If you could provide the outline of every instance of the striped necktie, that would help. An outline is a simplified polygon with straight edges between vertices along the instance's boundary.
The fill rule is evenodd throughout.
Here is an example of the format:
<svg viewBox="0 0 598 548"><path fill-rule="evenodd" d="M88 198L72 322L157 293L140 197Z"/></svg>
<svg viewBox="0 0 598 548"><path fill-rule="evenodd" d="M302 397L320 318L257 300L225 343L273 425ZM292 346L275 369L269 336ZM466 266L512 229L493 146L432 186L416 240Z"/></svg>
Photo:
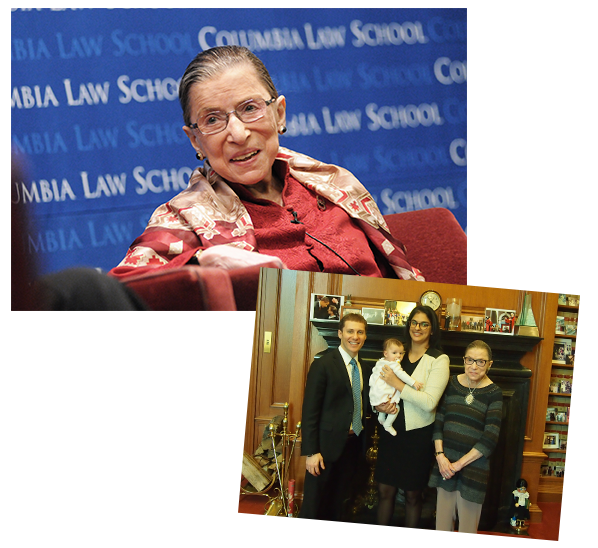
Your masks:
<svg viewBox="0 0 598 548"><path fill-rule="evenodd" d="M350 361L352 368L352 387L354 406L353 416L352 420L353 430L357 436L362 431L361 410L361 387L360 374L356 361L353 357Z"/></svg>

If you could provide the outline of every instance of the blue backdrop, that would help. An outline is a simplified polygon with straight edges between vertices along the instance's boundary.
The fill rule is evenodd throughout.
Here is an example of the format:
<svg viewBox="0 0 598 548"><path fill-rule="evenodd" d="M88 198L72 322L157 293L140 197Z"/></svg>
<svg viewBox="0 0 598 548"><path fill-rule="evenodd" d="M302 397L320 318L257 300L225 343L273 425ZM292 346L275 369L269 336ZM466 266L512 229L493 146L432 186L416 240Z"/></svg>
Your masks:
<svg viewBox="0 0 598 548"><path fill-rule="evenodd" d="M142 232L152 211L185 187L196 164L195 154L181 128L183 123L178 98L178 81L196 52L218 45L237 44L248 46L267 65L279 92L287 98L287 133L281 139L281 145L351 170L371 192L383 214L435 207L449 208L466 230L466 9L25 9L19 8L12 11L11 62L12 147L14 157L26 167L21 180L12 183L12 201L24 205L35 227L23 236L24 246L37 257L42 273L77 265L97 267L107 270L119 263L133 239Z"/></svg>

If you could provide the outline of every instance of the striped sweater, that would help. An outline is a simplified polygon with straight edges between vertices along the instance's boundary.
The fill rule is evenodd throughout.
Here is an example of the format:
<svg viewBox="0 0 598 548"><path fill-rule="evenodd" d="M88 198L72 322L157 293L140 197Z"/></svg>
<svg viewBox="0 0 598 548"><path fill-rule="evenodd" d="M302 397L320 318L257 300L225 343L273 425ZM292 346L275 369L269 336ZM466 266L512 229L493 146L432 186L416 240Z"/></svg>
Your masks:
<svg viewBox="0 0 598 548"><path fill-rule="evenodd" d="M499 437L502 414L502 391L495 383L474 391L474 400L470 406L464 400L470 391L459 383L456 376L452 376L437 410L433 438L443 440L443 451L449 462L455 462L473 448L477 449L483 456L466 466L449 480L443 480L439 472L438 465L435 464L429 483L430 487L440 487L450 492L459 491L462 497L469 501L480 504L484 502L489 471L489 457L496 446Z"/></svg>

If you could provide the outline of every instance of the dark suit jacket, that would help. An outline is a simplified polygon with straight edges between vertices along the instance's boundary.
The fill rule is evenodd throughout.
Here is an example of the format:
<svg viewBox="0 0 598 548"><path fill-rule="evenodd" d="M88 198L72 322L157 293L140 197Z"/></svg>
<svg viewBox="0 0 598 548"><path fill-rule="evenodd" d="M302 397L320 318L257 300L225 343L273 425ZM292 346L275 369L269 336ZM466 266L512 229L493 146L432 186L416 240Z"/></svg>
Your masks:
<svg viewBox="0 0 598 548"><path fill-rule="evenodd" d="M308 373L304 395L302 414L302 444L301 455L321 453L325 463L336 461L344 448L351 425L353 412L353 398L350 380L342 357L338 349L333 349L313 361ZM362 371L362 423L365 429L366 417L369 412L369 380L372 368L360 360ZM366 434L365 430L359 436L365 445Z"/></svg>

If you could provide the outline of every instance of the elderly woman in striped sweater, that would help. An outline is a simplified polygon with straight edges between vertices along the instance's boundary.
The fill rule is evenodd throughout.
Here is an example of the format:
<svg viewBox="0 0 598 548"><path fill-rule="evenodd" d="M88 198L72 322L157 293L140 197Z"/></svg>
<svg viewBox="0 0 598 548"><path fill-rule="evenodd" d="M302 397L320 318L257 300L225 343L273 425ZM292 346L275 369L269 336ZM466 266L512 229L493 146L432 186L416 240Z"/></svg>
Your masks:
<svg viewBox="0 0 598 548"><path fill-rule="evenodd" d="M485 342L478 340L472 342L466 349L464 359L464 373L452 376L437 411L433 437L435 446L436 464L431 476L429 486L437 488L436 530L454 531L455 517L459 516L459 532L476 533L479 522L489 474L489 457L496 446L499 437L502 413L502 390L488 378L487 374L492 364L492 351Z"/></svg>

